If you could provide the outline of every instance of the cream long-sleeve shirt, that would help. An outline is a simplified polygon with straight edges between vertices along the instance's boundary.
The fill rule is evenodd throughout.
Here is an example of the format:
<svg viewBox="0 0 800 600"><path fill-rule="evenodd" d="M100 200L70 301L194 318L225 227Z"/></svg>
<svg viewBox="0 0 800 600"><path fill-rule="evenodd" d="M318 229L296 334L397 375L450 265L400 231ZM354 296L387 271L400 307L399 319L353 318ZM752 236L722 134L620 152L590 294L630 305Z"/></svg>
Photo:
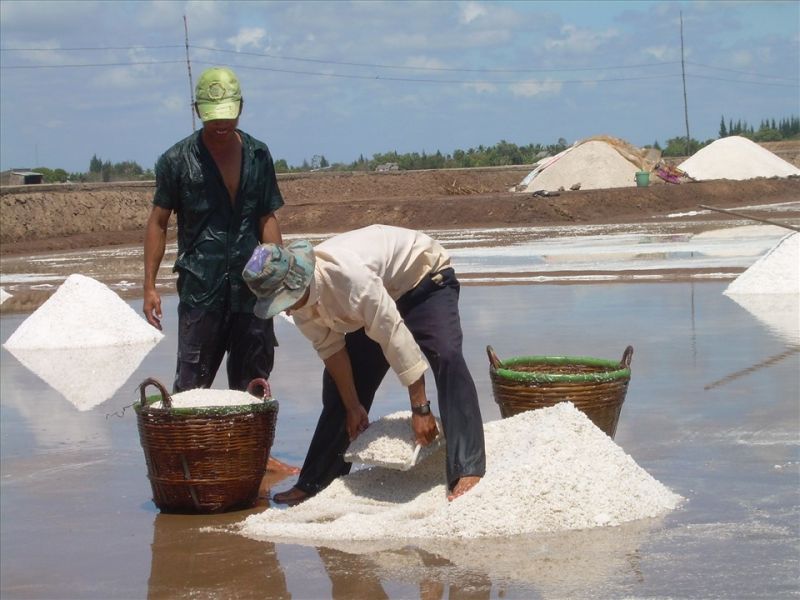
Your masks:
<svg viewBox="0 0 800 600"><path fill-rule="evenodd" d="M450 257L439 243L423 233L387 225L373 225L332 237L315 247L315 268L307 302L303 307L292 312L295 324L312 343L319 356L324 360L345 346L344 335L364 327L366 334L380 345L391 368L406 387L418 380L428 367L421 350L403 321L396 307L396 300L413 288L428 274L438 272L450 266Z"/></svg>

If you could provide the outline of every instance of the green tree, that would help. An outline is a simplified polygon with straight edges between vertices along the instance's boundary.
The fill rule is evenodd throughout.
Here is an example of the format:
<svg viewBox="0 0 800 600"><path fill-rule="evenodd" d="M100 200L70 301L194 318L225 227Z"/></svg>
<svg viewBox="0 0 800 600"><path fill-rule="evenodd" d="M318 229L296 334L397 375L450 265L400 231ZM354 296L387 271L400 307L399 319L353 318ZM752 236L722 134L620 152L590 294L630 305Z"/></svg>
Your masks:
<svg viewBox="0 0 800 600"><path fill-rule="evenodd" d="M722 116L720 124L719 133L719 138L723 138L728 136L728 132L725 123L724 116Z"/></svg>

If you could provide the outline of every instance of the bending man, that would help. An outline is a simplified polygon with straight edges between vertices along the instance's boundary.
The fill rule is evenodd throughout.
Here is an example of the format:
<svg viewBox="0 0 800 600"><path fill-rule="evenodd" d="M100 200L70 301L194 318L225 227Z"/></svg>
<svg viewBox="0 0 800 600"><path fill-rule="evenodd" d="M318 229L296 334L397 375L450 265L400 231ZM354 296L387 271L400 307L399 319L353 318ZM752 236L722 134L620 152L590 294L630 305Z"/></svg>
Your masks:
<svg viewBox="0 0 800 600"><path fill-rule="evenodd" d="M375 225L332 237L313 249L307 241L296 241L288 245L262 244L255 250L242 275L258 298L253 312L261 318L271 318L285 310L293 316L295 324L311 342L324 363L322 411L296 486L273 497L277 503L296 504L326 488L334 479L349 472L351 466L342 459L347 446L369 425L368 414L376 391L390 366L409 393L415 441L427 446L438 434L426 395L424 375L429 363L436 383L440 415L446 439L449 500L469 491L486 472L483 427L476 390L462 353L462 333L458 308L459 284L447 253L438 242L419 232L389 226Z"/></svg>

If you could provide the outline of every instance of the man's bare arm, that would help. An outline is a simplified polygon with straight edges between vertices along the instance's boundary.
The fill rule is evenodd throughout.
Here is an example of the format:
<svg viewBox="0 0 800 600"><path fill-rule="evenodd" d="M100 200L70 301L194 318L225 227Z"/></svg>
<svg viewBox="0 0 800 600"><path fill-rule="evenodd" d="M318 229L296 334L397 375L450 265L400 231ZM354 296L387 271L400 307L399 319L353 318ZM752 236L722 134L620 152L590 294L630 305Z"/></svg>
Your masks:
<svg viewBox="0 0 800 600"><path fill-rule="evenodd" d="M263 243L273 243L281 245L283 244L280 228L274 212L260 218L259 226L260 242Z"/></svg>
<svg viewBox="0 0 800 600"><path fill-rule="evenodd" d="M143 311L148 322L158 329L162 329L160 321L162 316L160 296L156 290L156 279L165 251L166 245L167 229L171 211L157 206L153 206L146 226L144 248L144 276L143 291L144 295L143 306Z"/></svg>

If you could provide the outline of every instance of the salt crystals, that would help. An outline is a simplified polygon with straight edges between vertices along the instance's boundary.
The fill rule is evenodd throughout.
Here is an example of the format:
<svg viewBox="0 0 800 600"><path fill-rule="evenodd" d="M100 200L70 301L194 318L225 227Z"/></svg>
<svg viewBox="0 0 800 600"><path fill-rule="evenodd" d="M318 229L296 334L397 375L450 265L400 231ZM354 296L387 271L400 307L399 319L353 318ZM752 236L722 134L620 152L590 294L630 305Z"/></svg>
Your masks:
<svg viewBox="0 0 800 600"><path fill-rule="evenodd" d="M272 508L247 518L239 527L243 535L258 539L291 539L299 542L437 538L477 538L592 528L657 516L677 507L682 499L655 479L570 403L561 403L553 407L531 411L485 425L487 472L480 482L466 494L449 503L446 498L444 448L408 472L377 468L359 470L336 480L326 489L298 506L283 510Z"/></svg>
<svg viewBox="0 0 800 600"><path fill-rule="evenodd" d="M749 139L739 136L731 136L719 139L704 147L679 165L679 168L693 178L700 181L717 179L744 180L762 177L787 177L800 175L800 169Z"/></svg>
<svg viewBox="0 0 800 600"><path fill-rule="evenodd" d="M178 393L171 395L172 405L173 408L193 408L216 407L239 406L263 402L263 399L242 391L198 388ZM162 402L158 401L150 405L154 408L163 408Z"/></svg>
<svg viewBox="0 0 800 600"><path fill-rule="evenodd" d="M53 295L23 322L4 344L6 348L46 349L63 348L79 348L159 342L163 337L162 333L150 325L114 292L103 284L91 278L78 274L71 274Z"/></svg>

